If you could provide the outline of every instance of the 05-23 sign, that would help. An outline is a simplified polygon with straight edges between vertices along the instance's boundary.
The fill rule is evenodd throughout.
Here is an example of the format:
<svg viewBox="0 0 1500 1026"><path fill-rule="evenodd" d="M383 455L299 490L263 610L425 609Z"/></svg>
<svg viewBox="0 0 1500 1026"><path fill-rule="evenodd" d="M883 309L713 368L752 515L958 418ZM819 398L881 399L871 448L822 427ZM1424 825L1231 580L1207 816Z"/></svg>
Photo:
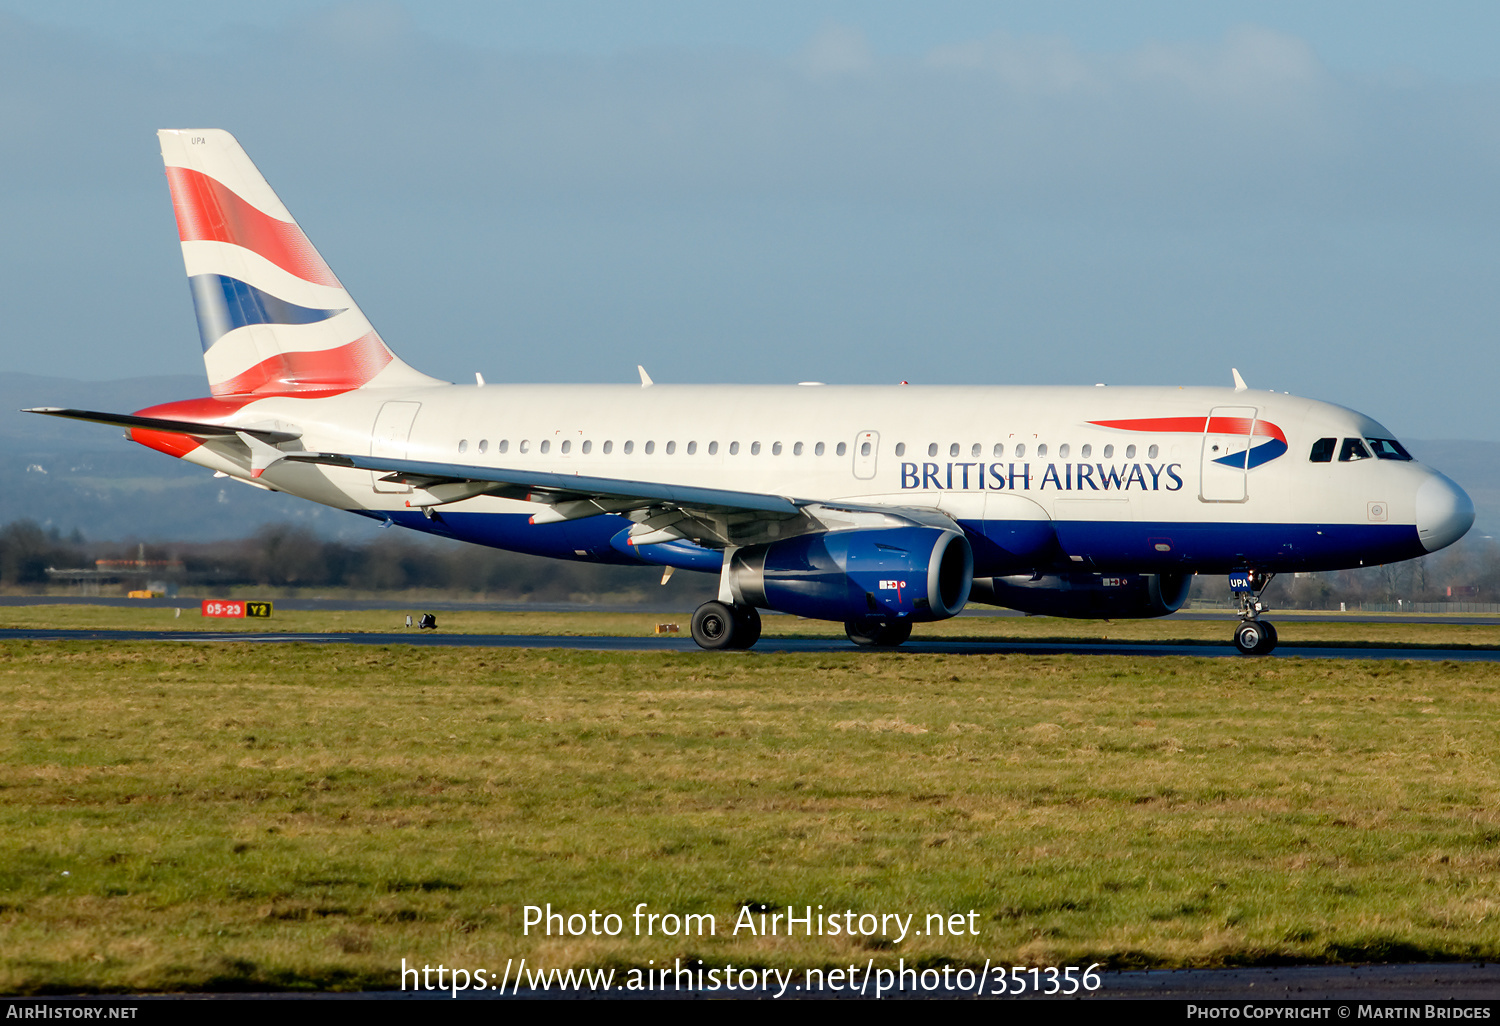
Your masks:
<svg viewBox="0 0 1500 1026"><path fill-rule="evenodd" d="M204 600L202 604L202 615L206 617L233 618L269 618L272 614L272 603L268 601Z"/></svg>

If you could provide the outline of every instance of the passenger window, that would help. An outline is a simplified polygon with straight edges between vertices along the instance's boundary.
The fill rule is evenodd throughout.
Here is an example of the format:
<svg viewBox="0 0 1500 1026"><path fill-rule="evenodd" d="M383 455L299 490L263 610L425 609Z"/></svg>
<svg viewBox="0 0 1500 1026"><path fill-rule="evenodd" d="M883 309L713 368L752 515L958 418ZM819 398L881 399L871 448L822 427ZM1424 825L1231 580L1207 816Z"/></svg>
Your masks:
<svg viewBox="0 0 1500 1026"><path fill-rule="evenodd" d="M959 457L960 449L959 443L951 443L949 452L950 458Z"/></svg>
<svg viewBox="0 0 1500 1026"><path fill-rule="evenodd" d="M1133 443L1127 446L1125 454L1125 458L1130 459L1134 459L1136 455L1137 449Z"/></svg>
<svg viewBox="0 0 1500 1026"><path fill-rule="evenodd" d="M971 457L977 458L981 456L982 450L982 446L978 443L973 443L971 450Z"/></svg>
<svg viewBox="0 0 1500 1026"><path fill-rule="evenodd" d="M503 439L498 443L497 452L504 455L508 450L508 440Z"/></svg>
<svg viewBox="0 0 1500 1026"><path fill-rule="evenodd" d="M1339 462L1351 462L1370 458L1370 454L1361 440L1357 438L1344 438L1339 457Z"/></svg>
<svg viewBox="0 0 1500 1026"><path fill-rule="evenodd" d="M929 444L927 452L929 457L936 457L938 452L938 446L935 442ZM843 455L841 451L839 455Z"/></svg>
<svg viewBox="0 0 1500 1026"><path fill-rule="evenodd" d="M1058 455L1060 459L1069 459L1071 450L1069 444L1065 443L1059 446Z"/></svg>
<svg viewBox="0 0 1500 1026"><path fill-rule="evenodd" d="M794 456L798 456L803 455L804 445L801 441L794 444L793 453Z"/></svg>
<svg viewBox="0 0 1500 1026"><path fill-rule="evenodd" d="M842 457L847 453L847 443L841 442L837 444L836 451L836 455Z"/></svg>
<svg viewBox="0 0 1500 1026"><path fill-rule="evenodd" d="M482 454L486 453L488 446L488 440L481 440L478 444L478 452Z"/></svg>
<svg viewBox="0 0 1500 1026"><path fill-rule="evenodd" d="M905 442L901 443L897 443L895 447L894 452L897 457L903 457L905 454Z"/></svg>
<svg viewBox="0 0 1500 1026"><path fill-rule="evenodd" d="M543 440L540 444L539 451L543 454L549 453L550 447L550 440Z"/></svg>
<svg viewBox="0 0 1500 1026"><path fill-rule="evenodd" d="M772 450L772 454L777 456L781 455L783 447L780 441L773 443Z"/></svg>
<svg viewBox="0 0 1500 1026"><path fill-rule="evenodd" d="M1105 446L1103 452L1103 458L1108 459L1113 458L1114 452L1114 448L1112 444Z"/></svg>
<svg viewBox="0 0 1500 1026"><path fill-rule="evenodd" d="M1004 454L1004 445L1001 443L996 443L993 448L993 456L1000 459Z"/></svg>
<svg viewBox="0 0 1500 1026"><path fill-rule="evenodd" d="M644 445L644 454L649 455L653 454L655 450L654 440L648 440Z"/></svg>
<svg viewBox="0 0 1500 1026"><path fill-rule="evenodd" d="M709 443L708 454L712 456L717 454L719 446L718 441L713 441Z"/></svg>
<svg viewBox="0 0 1500 1026"><path fill-rule="evenodd" d="M571 440L564 440L561 444L561 452L565 454L569 453L571 448Z"/></svg>
<svg viewBox="0 0 1500 1026"><path fill-rule="evenodd" d="M730 455L738 455L740 447L740 443L737 441L733 441L730 445L729 451Z"/></svg>
<svg viewBox="0 0 1500 1026"><path fill-rule="evenodd" d="M1159 446L1154 444L1148 448L1148 459L1155 460L1159 454Z"/></svg>
<svg viewBox="0 0 1500 1026"><path fill-rule="evenodd" d="M523 454L528 453L530 444L528 440L523 439L519 444L519 452Z"/></svg>
<svg viewBox="0 0 1500 1026"><path fill-rule="evenodd" d="M458 452L461 454L466 453L468 445L466 438L458 443Z"/></svg>
<svg viewBox="0 0 1500 1026"><path fill-rule="evenodd" d="M1405 461L1411 461L1412 457L1397 441L1390 439L1367 438L1366 440L1374 451L1377 458Z"/></svg>
<svg viewBox="0 0 1500 1026"><path fill-rule="evenodd" d="M1037 454L1038 458L1046 458L1048 451L1048 446L1044 443L1037 446Z"/></svg>
<svg viewBox="0 0 1500 1026"><path fill-rule="evenodd" d="M1026 450L1025 443L1017 444L1014 449L1014 456L1017 458L1024 458Z"/></svg>
<svg viewBox="0 0 1500 1026"><path fill-rule="evenodd" d="M1310 462L1319 463L1332 462L1337 440L1331 437L1317 439L1313 444L1309 458Z"/></svg>
<svg viewBox="0 0 1500 1026"><path fill-rule="evenodd" d="M871 443L867 441L862 443L860 456L867 457L871 454Z"/></svg>
<svg viewBox="0 0 1500 1026"><path fill-rule="evenodd" d="M613 446L612 440L607 440L603 443L602 450L603 454L611 454Z"/></svg>
<svg viewBox="0 0 1500 1026"><path fill-rule="evenodd" d="M665 451L667 455L675 455L676 445L675 441L670 441L666 444Z"/></svg>
<svg viewBox="0 0 1500 1026"><path fill-rule="evenodd" d="M687 445L686 451L687 455L695 455L697 450L697 441L690 441Z"/></svg>
<svg viewBox="0 0 1500 1026"><path fill-rule="evenodd" d="M586 455L591 452L592 444L591 440L584 440L581 445L581 452Z"/></svg>
<svg viewBox="0 0 1500 1026"><path fill-rule="evenodd" d="M628 440L623 444L622 453L628 455L633 453L633 440Z"/></svg>
<svg viewBox="0 0 1500 1026"><path fill-rule="evenodd" d="M1080 454L1082 458L1086 459L1091 457L1092 453L1092 448L1091 444L1085 444L1081 446Z"/></svg>
<svg viewBox="0 0 1500 1026"><path fill-rule="evenodd" d="M754 441L751 446L751 455L758 456L761 450L761 443L758 441Z"/></svg>
<svg viewBox="0 0 1500 1026"><path fill-rule="evenodd" d="M814 454L817 456L822 456L825 452L825 443L821 442L815 444Z"/></svg>

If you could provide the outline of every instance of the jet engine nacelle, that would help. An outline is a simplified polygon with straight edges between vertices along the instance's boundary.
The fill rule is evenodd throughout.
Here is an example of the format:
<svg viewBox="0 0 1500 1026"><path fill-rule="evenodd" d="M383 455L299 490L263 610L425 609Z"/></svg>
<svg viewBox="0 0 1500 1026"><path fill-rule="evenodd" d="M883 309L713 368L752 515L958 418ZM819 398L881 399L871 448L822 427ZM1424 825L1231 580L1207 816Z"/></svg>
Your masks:
<svg viewBox="0 0 1500 1026"><path fill-rule="evenodd" d="M771 543L746 547L735 552L730 565L730 584L737 602L818 619L842 621L867 618L903 619L912 622L939 620L956 615L967 603L973 578L972 548L962 533L934 527L904 527L869 530L848 530L801 536Z"/></svg>
<svg viewBox="0 0 1500 1026"><path fill-rule="evenodd" d="M1180 609L1186 600L1192 583L1192 574L1065 574L1059 575L997 577L975 579L972 590L973 600L1035 614L1074 618L1101 619L1149 618L1167 615Z"/></svg>

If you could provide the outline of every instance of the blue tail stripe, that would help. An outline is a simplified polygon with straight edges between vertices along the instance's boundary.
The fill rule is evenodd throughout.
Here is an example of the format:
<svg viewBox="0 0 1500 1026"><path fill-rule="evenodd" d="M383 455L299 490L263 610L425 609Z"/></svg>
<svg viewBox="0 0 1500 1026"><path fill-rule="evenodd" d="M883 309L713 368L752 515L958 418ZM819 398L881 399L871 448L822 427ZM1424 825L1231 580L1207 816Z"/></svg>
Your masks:
<svg viewBox="0 0 1500 1026"><path fill-rule="evenodd" d="M189 277L189 282L197 316L203 348L205 352L222 336L237 328L260 324L306 324L325 320L342 313L345 309L311 309L287 302L237 279L217 274L202 274Z"/></svg>

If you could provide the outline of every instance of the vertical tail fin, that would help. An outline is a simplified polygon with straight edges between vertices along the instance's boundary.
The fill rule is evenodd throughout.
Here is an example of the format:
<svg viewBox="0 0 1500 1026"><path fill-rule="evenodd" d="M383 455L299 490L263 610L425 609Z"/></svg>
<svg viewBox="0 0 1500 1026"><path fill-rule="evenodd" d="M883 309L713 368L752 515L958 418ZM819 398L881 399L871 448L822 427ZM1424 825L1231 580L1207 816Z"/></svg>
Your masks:
<svg viewBox="0 0 1500 1026"><path fill-rule="evenodd" d="M215 396L288 395L311 397L336 394L367 386L413 386L439 383L409 367L390 351L231 134L218 129L160 130L159 137L200 332L210 387Z"/></svg>

